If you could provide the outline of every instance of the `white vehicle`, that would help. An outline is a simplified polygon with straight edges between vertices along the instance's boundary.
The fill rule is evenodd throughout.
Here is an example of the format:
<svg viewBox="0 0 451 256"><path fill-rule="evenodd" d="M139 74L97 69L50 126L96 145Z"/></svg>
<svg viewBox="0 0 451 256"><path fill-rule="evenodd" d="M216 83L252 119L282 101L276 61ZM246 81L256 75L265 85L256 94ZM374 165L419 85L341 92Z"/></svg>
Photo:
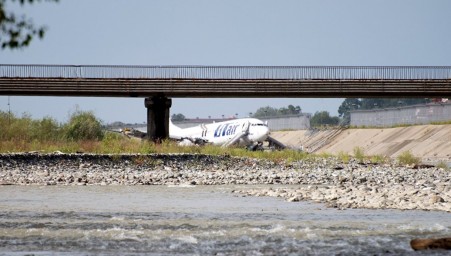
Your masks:
<svg viewBox="0 0 451 256"><path fill-rule="evenodd" d="M184 129L176 126L170 120L169 129L169 137L172 139L179 140L182 145L202 144L209 143L226 147L232 145L239 145L246 146L253 149L262 145L269 135L269 129L267 124L258 119L252 118L243 118L241 119L236 119L227 121L208 124L202 124L198 126Z"/></svg>

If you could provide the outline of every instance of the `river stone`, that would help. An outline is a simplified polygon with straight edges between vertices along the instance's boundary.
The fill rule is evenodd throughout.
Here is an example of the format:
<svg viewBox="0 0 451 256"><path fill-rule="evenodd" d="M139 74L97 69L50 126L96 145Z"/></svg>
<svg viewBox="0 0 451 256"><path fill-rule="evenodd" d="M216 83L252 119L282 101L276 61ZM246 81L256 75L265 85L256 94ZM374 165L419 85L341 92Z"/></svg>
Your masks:
<svg viewBox="0 0 451 256"><path fill-rule="evenodd" d="M0 154L0 184L33 185L44 185L48 184L67 185L85 184L94 185L111 185L115 184L130 185L167 185L171 184L222 185L233 184L256 185L260 184L279 185L301 185L296 188L275 189L261 192L257 189L249 195L280 197L290 201L310 200L327 203L335 207L382 208L436 210L451 212L451 172L433 167L414 169L398 166L394 163L379 165L366 163L360 164L352 158L348 163L341 163L337 157L315 158L299 161L275 163L267 160L194 154L156 154L142 155L138 154L120 155L85 154L52 154L22 153L20 154Z"/></svg>
<svg viewBox="0 0 451 256"><path fill-rule="evenodd" d="M410 244L412 248L412 249L416 250L437 249L442 249L451 250L451 237L447 237L449 238L429 239L415 239L411 240Z"/></svg>

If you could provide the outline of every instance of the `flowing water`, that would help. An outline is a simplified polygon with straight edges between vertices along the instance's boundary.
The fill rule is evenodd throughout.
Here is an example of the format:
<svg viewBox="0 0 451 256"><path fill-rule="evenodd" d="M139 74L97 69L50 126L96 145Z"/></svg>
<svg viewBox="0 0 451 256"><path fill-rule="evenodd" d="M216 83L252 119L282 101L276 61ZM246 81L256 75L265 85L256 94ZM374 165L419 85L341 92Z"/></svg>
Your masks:
<svg viewBox="0 0 451 256"><path fill-rule="evenodd" d="M230 192L234 189L243 189L247 186L198 186L194 187L166 186L53 186L49 187L29 186L0 186L0 255L281 255L425 255L443 255L450 251L413 252L408 242L415 237L443 237L451 235L451 214L443 212L350 209L346 210L328 209L321 204L302 202L290 203L278 198L242 197Z"/></svg>

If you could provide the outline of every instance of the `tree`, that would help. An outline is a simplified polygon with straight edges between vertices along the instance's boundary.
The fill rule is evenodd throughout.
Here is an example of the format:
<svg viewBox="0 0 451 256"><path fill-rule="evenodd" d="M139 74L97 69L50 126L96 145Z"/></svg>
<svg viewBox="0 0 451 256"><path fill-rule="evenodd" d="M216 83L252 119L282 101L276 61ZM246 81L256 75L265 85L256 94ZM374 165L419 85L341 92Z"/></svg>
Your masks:
<svg viewBox="0 0 451 256"><path fill-rule="evenodd" d="M255 113L253 116L254 117L258 118L262 118L270 116L274 116L293 115L300 114L302 109L298 106L288 105L288 107L283 107L278 109L271 107L268 106L259 108Z"/></svg>
<svg viewBox="0 0 451 256"><path fill-rule="evenodd" d="M334 116L330 116L329 112L325 111L317 112L319 111L317 111L310 120L310 122L311 126L316 127L324 125L338 125L340 121L339 117Z"/></svg>
<svg viewBox="0 0 451 256"><path fill-rule="evenodd" d="M17 14L7 10L7 2L19 2L20 5L23 6L27 4L32 4L36 2L43 2L43 0L0 0L0 42L2 49L8 48L13 49L20 49L29 46L34 37L43 38L47 29L45 26L37 26L29 19L24 15L19 17ZM57 2L60 0L45 0L51 2Z"/></svg>
<svg viewBox="0 0 451 256"><path fill-rule="evenodd" d="M278 111L279 115L295 115L300 113L301 112L301 108L298 106L288 105L288 107L286 108L284 107L279 109Z"/></svg>
<svg viewBox="0 0 451 256"><path fill-rule="evenodd" d="M278 110L272 107L266 106L267 107L262 107L258 109L257 110L253 116L253 117L258 118L264 118L270 116L277 116L278 114Z"/></svg>
<svg viewBox="0 0 451 256"><path fill-rule="evenodd" d="M182 114L174 114L171 116L171 120L174 121L184 121L186 119L184 115Z"/></svg>
<svg viewBox="0 0 451 256"><path fill-rule="evenodd" d="M355 110L360 108L361 104L362 104L360 100L356 98L346 98L343 102L339 107L338 111L339 115L343 120L343 124L348 125L350 122L350 111Z"/></svg>

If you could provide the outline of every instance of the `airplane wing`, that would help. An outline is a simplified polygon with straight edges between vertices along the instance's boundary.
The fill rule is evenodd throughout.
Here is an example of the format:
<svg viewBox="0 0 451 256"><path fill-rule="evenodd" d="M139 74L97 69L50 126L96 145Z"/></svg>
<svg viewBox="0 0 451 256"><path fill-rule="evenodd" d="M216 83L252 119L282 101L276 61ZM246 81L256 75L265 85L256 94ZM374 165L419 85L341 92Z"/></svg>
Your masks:
<svg viewBox="0 0 451 256"><path fill-rule="evenodd" d="M273 147L279 149L286 149L287 147L286 145L270 136L268 136L267 140L269 143L269 147Z"/></svg>
<svg viewBox="0 0 451 256"><path fill-rule="evenodd" d="M189 137L175 136L177 135L173 136L170 136L170 139L183 142L184 141L188 143L187 145L192 145L190 143L197 145L203 145L208 143L208 140L202 139L203 138Z"/></svg>

